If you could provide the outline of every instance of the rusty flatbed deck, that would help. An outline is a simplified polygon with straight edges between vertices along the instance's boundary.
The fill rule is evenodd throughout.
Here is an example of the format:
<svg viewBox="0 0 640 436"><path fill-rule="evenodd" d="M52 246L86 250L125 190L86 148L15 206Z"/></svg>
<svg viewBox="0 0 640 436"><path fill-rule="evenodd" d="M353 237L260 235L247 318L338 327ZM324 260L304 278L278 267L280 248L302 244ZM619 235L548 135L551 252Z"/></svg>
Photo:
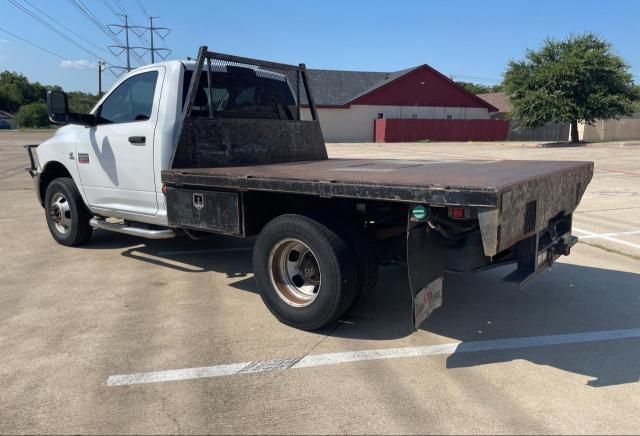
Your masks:
<svg viewBox="0 0 640 436"><path fill-rule="evenodd" d="M461 161L388 160L352 159L329 159L325 160L276 164L209 168L173 169L162 172L162 182L178 186L184 186L295 193L331 197L343 197L410 202L423 202L435 205L498 206L501 194L519 186L527 185L536 192L535 186L543 184L545 189L564 190L570 185L573 192L577 182L585 188L592 175L593 162L571 161L537 161L483 160Z"/></svg>

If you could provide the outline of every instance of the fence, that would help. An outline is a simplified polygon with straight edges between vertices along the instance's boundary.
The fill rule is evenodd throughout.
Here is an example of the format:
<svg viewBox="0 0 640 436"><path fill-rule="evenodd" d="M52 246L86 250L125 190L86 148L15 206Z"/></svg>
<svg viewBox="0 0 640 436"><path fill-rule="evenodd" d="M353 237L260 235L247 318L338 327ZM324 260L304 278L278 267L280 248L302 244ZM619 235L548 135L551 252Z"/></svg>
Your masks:
<svg viewBox="0 0 640 436"><path fill-rule="evenodd" d="M375 142L412 142L425 140L438 141L499 141L507 139L509 128L509 122L505 120L484 120L480 119L462 120L427 119L376 119L374 125L374 136Z"/></svg>
<svg viewBox="0 0 640 436"><path fill-rule="evenodd" d="M602 120L598 120L592 125L587 125L583 124L579 126L580 139L584 141L607 141L630 140L640 140L640 119L636 118L623 118L618 120L614 119Z"/></svg>
<svg viewBox="0 0 640 436"><path fill-rule="evenodd" d="M537 128L524 128L520 126L517 120L511 120L508 136L508 140L515 141L551 141L560 142L569 140L570 126L568 123L549 123Z"/></svg>

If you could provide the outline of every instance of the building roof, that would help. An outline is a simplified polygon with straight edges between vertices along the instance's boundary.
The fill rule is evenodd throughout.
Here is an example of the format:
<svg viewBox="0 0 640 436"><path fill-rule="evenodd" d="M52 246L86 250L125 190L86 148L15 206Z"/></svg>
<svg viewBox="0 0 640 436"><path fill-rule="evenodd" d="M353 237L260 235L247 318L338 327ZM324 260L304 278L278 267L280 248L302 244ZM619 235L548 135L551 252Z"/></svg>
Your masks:
<svg viewBox="0 0 640 436"><path fill-rule="evenodd" d="M395 72L342 71L340 70L331 70L309 69L308 73L311 84L316 105L325 106L343 106L347 104L358 97L378 88L404 74L412 69Z"/></svg>
<svg viewBox="0 0 640 436"><path fill-rule="evenodd" d="M345 105L357 95L373 86L388 77L389 73L383 72L347 71L330 70L308 69L308 76L312 88L314 100L316 105L330 106L340 106Z"/></svg>
<svg viewBox="0 0 640 436"><path fill-rule="evenodd" d="M500 112L511 113L512 107L505 93L501 92L495 92L493 93L489 93L477 94L477 96L498 109Z"/></svg>
<svg viewBox="0 0 640 436"><path fill-rule="evenodd" d="M309 69L308 74L316 106L333 107L347 107L352 104L356 104L366 96L394 82L413 72L424 71L436 78L437 86L451 86L457 89L458 93L467 94L467 99L495 113L498 109L474 94L469 92L430 66L424 64L403 70L392 72L374 72ZM301 104L307 105L306 97L303 92Z"/></svg>

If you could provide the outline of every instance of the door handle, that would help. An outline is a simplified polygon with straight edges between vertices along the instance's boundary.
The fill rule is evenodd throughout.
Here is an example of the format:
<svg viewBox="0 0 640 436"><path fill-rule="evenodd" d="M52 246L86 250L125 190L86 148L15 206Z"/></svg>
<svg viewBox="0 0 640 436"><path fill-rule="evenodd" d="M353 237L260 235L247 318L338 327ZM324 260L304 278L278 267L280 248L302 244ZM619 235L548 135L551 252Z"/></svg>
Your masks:
<svg viewBox="0 0 640 436"><path fill-rule="evenodd" d="M134 145L144 145L146 142L146 137L144 136L130 136L128 139L129 142Z"/></svg>

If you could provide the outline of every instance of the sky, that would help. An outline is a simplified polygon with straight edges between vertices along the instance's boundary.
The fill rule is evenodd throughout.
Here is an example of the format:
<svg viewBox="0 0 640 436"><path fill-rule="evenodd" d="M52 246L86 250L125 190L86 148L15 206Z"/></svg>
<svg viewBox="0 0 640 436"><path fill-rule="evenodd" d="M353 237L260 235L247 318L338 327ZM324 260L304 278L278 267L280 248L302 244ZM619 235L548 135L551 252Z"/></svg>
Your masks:
<svg viewBox="0 0 640 436"><path fill-rule="evenodd" d="M148 15L156 16L155 25L171 28L171 32L163 40L156 37L156 45L172 49L168 59L184 59L188 56L195 57L199 46L206 45L213 51L288 63L306 63L308 68L375 71L394 71L425 63L456 80L471 81L487 85L499 83L509 59L522 59L527 49L537 49L547 37L563 38L572 33L594 32L612 43L615 51L629 63L636 82L640 84L640 50L637 30L640 23L640 1L543 0L531 1L389 0L385 1L335 0L308 1L297 0L0 0L0 70L16 71L44 84L57 84L68 90L97 91L97 61L102 59L115 66L125 66L125 55L112 56L106 46L115 43L99 25L123 23L117 12L129 14L129 24L148 25ZM148 46L149 33L140 38L131 31L130 45ZM133 66L150 63L150 56L138 49L141 59L132 54ZM115 81L115 75L106 70L103 82L106 89ZM39 17L59 33L34 18L22 9ZM80 11L83 7L96 22ZM124 32L116 36L124 42ZM16 36L42 48L36 48Z"/></svg>

